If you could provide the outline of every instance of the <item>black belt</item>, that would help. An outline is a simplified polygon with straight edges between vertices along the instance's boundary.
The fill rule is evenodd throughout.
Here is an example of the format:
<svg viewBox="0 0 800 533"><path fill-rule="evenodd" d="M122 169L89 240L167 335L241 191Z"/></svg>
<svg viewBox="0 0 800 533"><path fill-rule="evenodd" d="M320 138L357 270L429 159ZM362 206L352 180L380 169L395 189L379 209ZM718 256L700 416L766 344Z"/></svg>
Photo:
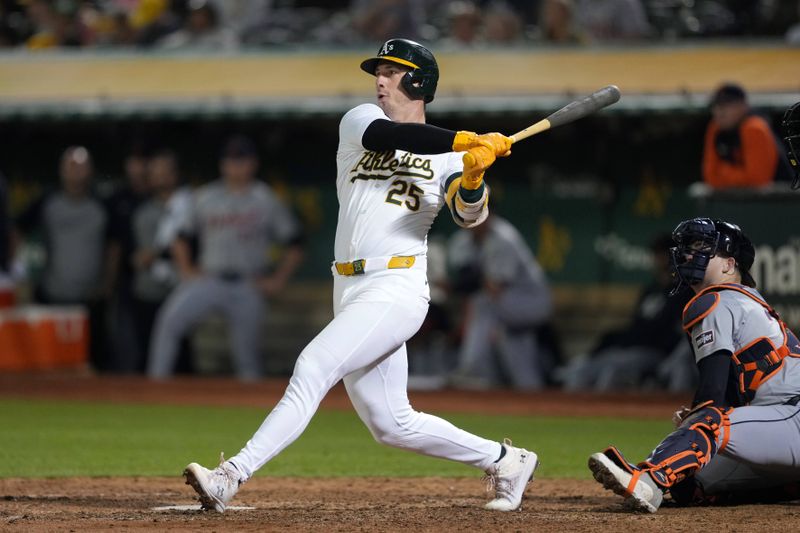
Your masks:
<svg viewBox="0 0 800 533"><path fill-rule="evenodd" d="M797 406L800 401L800 395L796 395L784 403L784 405L788 405Z"/></svg>

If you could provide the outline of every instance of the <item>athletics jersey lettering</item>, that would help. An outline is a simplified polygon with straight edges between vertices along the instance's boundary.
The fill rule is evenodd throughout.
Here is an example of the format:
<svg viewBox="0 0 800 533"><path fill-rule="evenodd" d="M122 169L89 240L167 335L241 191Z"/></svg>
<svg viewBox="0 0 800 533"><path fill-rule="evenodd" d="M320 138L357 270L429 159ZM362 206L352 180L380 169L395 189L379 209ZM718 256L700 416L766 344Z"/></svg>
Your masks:
<svg viewBox="0 0 800 533"><path fill-rule="evenodd" d="M367 151L350 172L350 174L357 173L350 178L351 183L357 180L386 180L396 176L412 177L428 180L433 179L434 175L430 159L421 157L410 153L405 153L398 159L395 151L385 151L379 152ZM390 173L380 173L386 171Z"/></svg>
<svg viewBox="0 0 800 533"><path fill-rule="evenodd" d="M388 256L424 256L427 250L427 234L437 214L445 205L445 182L448 177L463 170L461 154L454 152L439 154L414 154L403 150L373 151L366 149L362 143L364 132L374 120L389 120L386 115L376 104L364 104L351 109L341 120L339 129L340 137L337 153L337 194L339 209L334 248L334 259L339 262L352 261L357 259Z"/></svg>

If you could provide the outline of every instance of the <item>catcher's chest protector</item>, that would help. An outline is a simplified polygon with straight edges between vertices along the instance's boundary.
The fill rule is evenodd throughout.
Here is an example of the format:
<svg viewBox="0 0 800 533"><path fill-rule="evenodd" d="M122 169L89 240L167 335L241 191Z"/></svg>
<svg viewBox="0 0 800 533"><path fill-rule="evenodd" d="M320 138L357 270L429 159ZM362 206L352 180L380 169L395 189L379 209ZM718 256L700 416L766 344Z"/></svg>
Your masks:
<svg viewBox="0 0 800 533"><path fill-rule="evenodd" d="M771 316L778 322L783 336L783 342L777 346L766 336L756 338L733 354L738 391L745 404L751 403L758 388L781 368L785 356L800 357L800 341L781 319L777 312L763 300L740 286L733 284L710 286L696 295L685 307L683 317L683 329L689 334L693 326L712 312L720 300L719 292L727 290L735 291L749 298L760 305Z"/></svg>

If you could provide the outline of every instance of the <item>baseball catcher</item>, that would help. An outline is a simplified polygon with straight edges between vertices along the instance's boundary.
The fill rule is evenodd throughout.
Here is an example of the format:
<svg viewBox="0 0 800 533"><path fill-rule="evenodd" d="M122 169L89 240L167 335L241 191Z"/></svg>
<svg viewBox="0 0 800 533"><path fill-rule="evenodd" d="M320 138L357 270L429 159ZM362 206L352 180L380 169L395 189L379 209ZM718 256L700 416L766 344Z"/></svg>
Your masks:
<svg viewBox="0 0 800 533"><path fill-rule="evenodd" d="M630 510L656 512L667 493L678 504L729 502L749 493L770 494L777 498L793 496L783 488L796 486L800 480L800 364L800 342L755 288L755 281L750 272L755 256L753 244L736 224L706 218L696 218L679 223L673 233L674 246L671 250L671 267L676 283L674 293L687 286L696 293L683 310L683 326L691 344L699 371L700 381L691 406L676 412L673 419L677 429L658 444L649 457L637 464L629 463L620 451L612 446L589 457L589 467L597 481L624 498L624 506Z"/></svg>

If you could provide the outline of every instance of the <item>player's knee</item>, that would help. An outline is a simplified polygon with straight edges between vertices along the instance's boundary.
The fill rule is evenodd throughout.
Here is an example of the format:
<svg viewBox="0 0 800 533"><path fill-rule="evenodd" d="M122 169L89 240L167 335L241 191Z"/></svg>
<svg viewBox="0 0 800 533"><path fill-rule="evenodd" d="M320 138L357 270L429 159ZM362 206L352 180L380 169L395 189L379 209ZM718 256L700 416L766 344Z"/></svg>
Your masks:
<svg viewBox="0 0 800 533"><path fill-rule="evenodd" d="M390 427L372 428L371 432L375 441L383 445L400 448L405 448L408 441L408 432L399 426L395 425Z"/></svg>
<svg viewBox="0 0 800 533"><path fill-rule="evenodd" d="M685 420L678 429L666 437L656 448L644 464L651 470L655 480L664 487L669 488L702 468L720 451L717 442L721 431L725 431L727 426L727 412L714 407L709 406L699 409Z"/></svg>
<svg viewBox="0 0 800 533"><path fill-rule="evenodd" d="M382 444L394 447L405 448L413 438L413 432L411 429L412 417L414 413L410 408L408 413L388 415L374 416L370 419L368 425L373 438L378 442Z"/></svg>
<svg viewBox="0 0 800 533"><path fill-rule="evenodd" d="M338 362L336 355L319 343L312 341L301 353L295 363L293 371L293 378L298 378L314 387L323 387L330 388L344 377L341 373L341 366Z"/></svg>

